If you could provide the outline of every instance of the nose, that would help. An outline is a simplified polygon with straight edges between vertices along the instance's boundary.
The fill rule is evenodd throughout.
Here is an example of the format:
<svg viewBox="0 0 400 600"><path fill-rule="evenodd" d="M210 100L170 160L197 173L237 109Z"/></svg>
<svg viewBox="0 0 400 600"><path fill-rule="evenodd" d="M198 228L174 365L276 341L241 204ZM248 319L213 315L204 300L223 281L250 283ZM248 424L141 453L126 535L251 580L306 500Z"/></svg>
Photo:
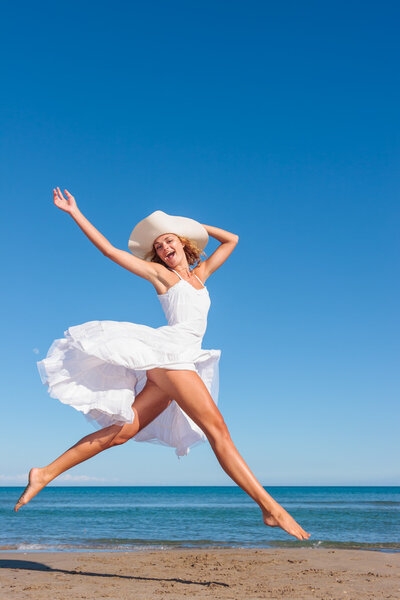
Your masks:
<svg viewBox="0 0 400 600"><path fill-rule="evenodd" d="M171 249L168 244L163 245L161 249L162 252L165 256L169 251L170 253Z"/></svg>

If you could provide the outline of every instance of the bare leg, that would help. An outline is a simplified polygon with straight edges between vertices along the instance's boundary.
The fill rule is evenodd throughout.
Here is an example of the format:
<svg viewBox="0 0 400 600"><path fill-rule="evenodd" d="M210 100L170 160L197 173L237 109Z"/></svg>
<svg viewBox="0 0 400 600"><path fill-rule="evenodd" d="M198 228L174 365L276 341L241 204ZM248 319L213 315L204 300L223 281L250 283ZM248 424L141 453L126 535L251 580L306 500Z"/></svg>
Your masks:
<svg viewBox="0 0 400 600"><path fill-rule="evenodd" d="M262 509L264 524L271 526L279 526L290 534L299 539L307 539L311 536L268 494L255 477L233 444L228 430L220 412L211 397L205 385L197 373L189 371L180 371L161 369L153 369L147 372L149 380L154 381L158 387L175 400L184 411L205 433L221 466L226 472Z"/></svg>
<svg viewBox="0 0 400 600"><path fill-rule="evenodd" d="M166 394L159 389L155 383L148 381L146 386L138 396L132 406L135 417L133 423L122 425L112 425L86 436L44 468L32 468L29 474L29 483L14 508L16 512L25 504L29 502L37 493L51 481L64 472L82 462L109 448L126 442L158 416L167 407L171 400Z"/></svg>

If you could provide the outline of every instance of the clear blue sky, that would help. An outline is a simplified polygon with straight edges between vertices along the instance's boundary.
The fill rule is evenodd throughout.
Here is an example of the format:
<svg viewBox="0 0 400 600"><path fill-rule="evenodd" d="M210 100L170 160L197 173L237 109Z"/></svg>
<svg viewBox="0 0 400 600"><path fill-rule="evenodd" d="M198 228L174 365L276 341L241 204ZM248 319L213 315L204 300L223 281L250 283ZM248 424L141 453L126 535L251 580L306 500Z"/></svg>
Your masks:
<svg viewBox="0 0 400 600"><path fill-rule="evenodd" d="M2 307L2 415L0 485L21 484L30 465L43 465L92 429L81 414L49 397L37 374L36 363L67 327L94 319L128 320L160 327L165 321L152 286L108 261L86 239L71 219L52 205L51 189L57 185L74 193L82 211L115 245L126 249L129 235L136 222L157 208L236 232L241 240L230 260L207 282L213 299L204 347L222 349L220 407L237 446L263 484L399 484L399 244L399 6L398 2L209 2L120 2L21 2L2 5L1 179ZM130 442L74 469L64 483L139 484L229 484L207 444L199 446L179 462L170 448Z"/></svg>

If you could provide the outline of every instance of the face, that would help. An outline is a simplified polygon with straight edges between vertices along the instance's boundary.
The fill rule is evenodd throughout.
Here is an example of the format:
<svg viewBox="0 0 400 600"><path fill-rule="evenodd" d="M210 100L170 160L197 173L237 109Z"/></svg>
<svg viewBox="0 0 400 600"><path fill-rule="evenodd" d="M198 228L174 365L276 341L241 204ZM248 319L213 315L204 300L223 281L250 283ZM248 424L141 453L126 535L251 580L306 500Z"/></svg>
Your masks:
<svg viewBox="0 0 400 600"><path fill-rule="evenodd" d="M166 265L172 268L180 263L183 259L186 260L186 256L184 252L182 243L176 235L172 233L160 235L154 242L154 247L157 254Z"/></svg>

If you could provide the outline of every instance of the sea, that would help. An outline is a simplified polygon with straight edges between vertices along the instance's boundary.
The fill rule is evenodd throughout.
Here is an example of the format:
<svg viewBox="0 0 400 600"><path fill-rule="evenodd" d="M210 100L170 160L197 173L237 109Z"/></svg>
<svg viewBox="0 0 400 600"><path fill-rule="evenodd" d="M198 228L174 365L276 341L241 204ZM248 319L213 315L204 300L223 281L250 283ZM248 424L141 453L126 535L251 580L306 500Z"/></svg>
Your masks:
<svg viewBox="0 0 400 600"><path fill-rule="evenodd" d="M265 527L258 507L240 488L199 486L193 487L65 487L55 486L46 488L18 513L14 513L13 506L24 488L20 487L0 487L0 551L117 551L178 548L273 548L293 547L362 549L389 552L400 552L400 487L268 487L269 493L290 512L311 535L309 541L297 541L278 528Z"/></svg>

